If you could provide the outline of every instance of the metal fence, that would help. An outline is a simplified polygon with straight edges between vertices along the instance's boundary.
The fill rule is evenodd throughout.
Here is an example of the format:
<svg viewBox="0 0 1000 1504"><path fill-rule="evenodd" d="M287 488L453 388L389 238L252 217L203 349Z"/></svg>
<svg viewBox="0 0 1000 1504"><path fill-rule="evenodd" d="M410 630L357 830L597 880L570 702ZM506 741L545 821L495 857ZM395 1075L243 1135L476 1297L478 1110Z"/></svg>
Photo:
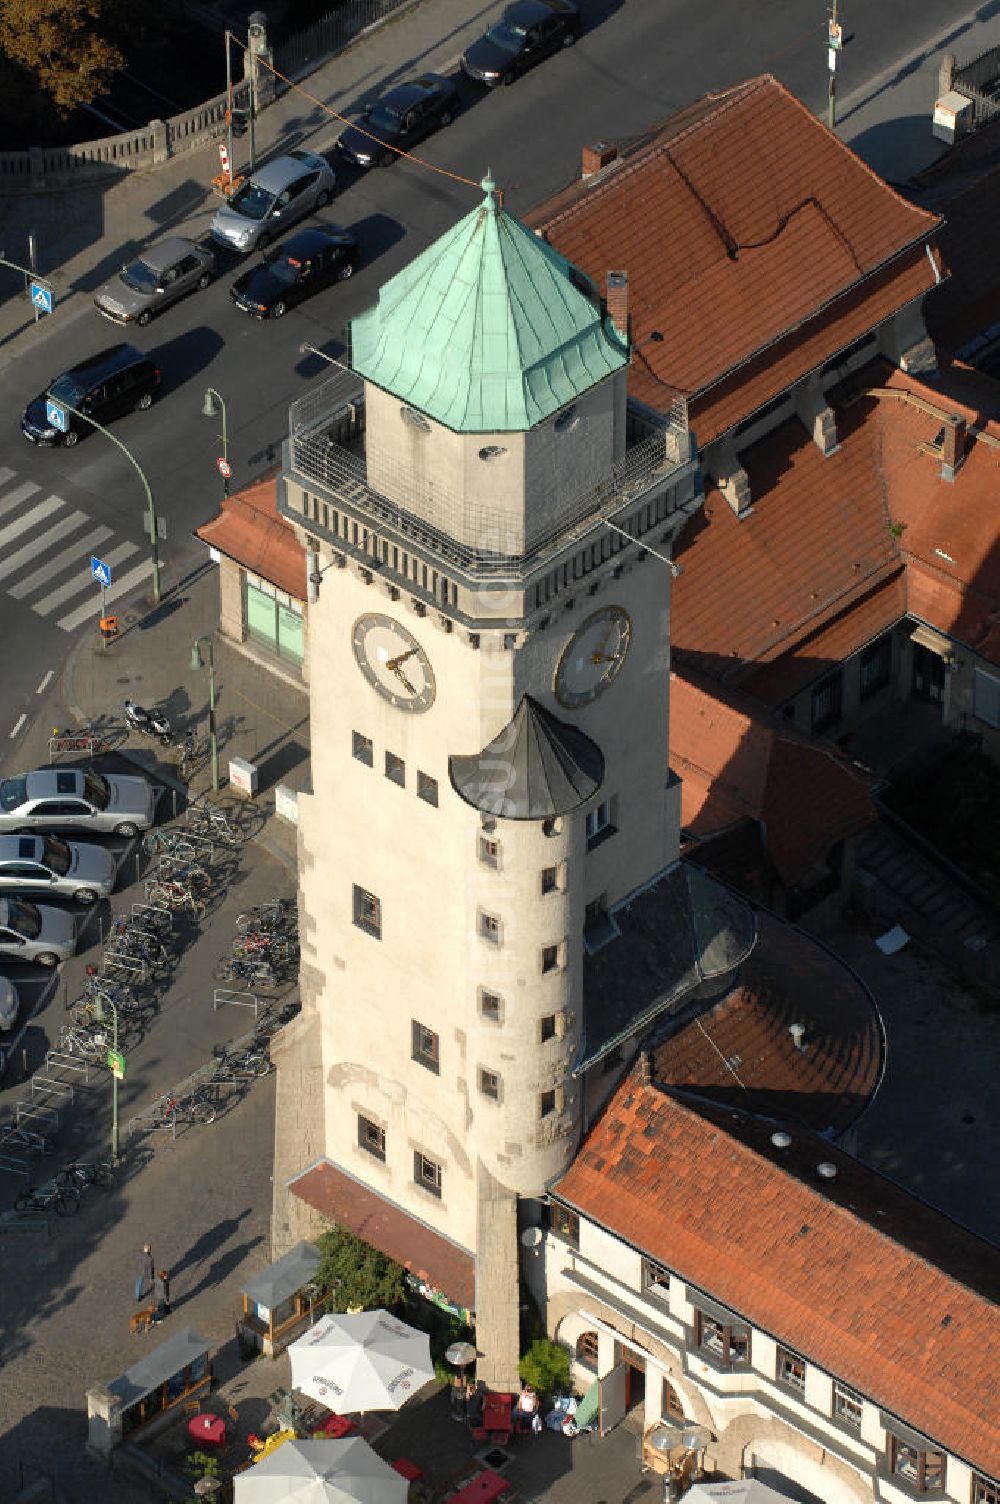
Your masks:
<svg viewBox="0 0 1000 1504"><path fill-rule="evenodd" d="M954 72L953 87L972 101L974 109L974 125L979 126L1000 115L1000 47L993 45Z"/></svg>
<svg viewBox="0 0 1000 1504"><path fill-rule="evenodd" d="M408 0L345 0L342 4L306 28L276 43L273 48L275 69L290 77L307 72L326 56L343 48L370 27L401 7Z"/></svg>

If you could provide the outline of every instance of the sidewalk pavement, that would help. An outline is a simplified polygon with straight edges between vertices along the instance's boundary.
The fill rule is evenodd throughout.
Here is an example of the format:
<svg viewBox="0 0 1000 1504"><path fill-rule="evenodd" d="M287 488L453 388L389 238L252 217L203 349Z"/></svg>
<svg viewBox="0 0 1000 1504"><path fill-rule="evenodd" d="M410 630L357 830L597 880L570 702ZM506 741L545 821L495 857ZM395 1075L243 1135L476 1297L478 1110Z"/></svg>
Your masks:
<svg viewBox="0 0 1000 1504"><path fill-rule="evenodd" d="M128 259L150 241L167 233L206 234L219 201L208 186L220 168L217 142L175 157L162 165L76 188L51 188L39 194L0 196L0 244L7 259L27 265L28 231L36 232L39 273L54 281L57 311L48 317L65 321L89 312L94 291ZM310 95L342 113L352 114L376 91L419 70L449 71L497 8L493 0L412 0L300 81ZM327 151L343 126L292 88L261 114L257 128L257 159L298 146ZM36 325L26 296L9 290L16 279L8 275L2 284L7 298L0 306L0 370L39 340L43 319ZM245 164L248 148L244 137L235 152L237 172Z"/></svg>

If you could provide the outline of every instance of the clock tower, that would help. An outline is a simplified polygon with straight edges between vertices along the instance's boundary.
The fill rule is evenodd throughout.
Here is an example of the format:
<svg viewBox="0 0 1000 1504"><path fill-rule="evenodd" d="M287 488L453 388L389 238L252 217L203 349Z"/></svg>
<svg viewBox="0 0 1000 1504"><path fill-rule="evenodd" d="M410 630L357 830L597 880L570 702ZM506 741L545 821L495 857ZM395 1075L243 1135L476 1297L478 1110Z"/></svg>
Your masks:
<svg viewBox="0 0 1000 1504"><path fill-rule="evenodd" d="M275 1184L275 1251L309 1230L307 1211L323 1211L406 1264L432 1299L474 1311L482 1377L507 1384L517 1377L519 1234L574 1154L583 1124L583 972L587 954L603 944L613 906L654 879L678 857L679 791L667 768L670 539L697 502L693 448L682 413L668 421L627 401L627 277L610 272L607 295L502 207L487 176L480 205L388 282L351 328L351 364L293 407L280 506L310 551L309 645L313 792L300 800L301 1014L280 1049Z"/></svg>

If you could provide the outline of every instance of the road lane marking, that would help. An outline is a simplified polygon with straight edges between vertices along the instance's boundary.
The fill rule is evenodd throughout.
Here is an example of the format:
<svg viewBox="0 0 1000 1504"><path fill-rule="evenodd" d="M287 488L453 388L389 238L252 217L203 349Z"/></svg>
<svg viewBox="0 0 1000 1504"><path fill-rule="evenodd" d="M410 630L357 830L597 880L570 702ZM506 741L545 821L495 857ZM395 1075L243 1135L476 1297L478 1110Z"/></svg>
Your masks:
<svg viewBox="0 0 1000 1504"><path fill-rule="evenodd" d="M22 713L10 734L10 739L15 739L27 721L27 715Z"/></svg>
<svg viewBox="0 0 1000 1504"><path fill-rule="evenodd" d="M24 482L0 499L0 517L15 510L24 501L41 489L38 484L31 482Z"/></svg>
<svg viewBox="0 0 1000 1504"><path fill-rule="evenodd" d="M59 540L67 538L80 526L90 520L87 514L81 511L75 511L48 530L34 538L24 547L0 561L0 580L14 573L24 565L36 561L46 549ZM18 598L18 588L16 587L9 592ZM43 570L36 572L46 577L48 572Z"/></svg>
<svg viewBox="0 0 1000 1504"><path fill-rule="evenodd" d="M152 560L147 558L144 562L119 578L104 594L104 599L109 602L119 598L152 574ZM94 615L94 606L91 604L80 608L59 620L56 625L68 632L73 631Z"/></svg>
<svg viewBox="0 0 1000 1504"><path fill-rule="evenodd" d="M7 593L15 599L21 599L41 585L49 584L68 567L75 563L82 568L91 555L94 548L112 535L112 528L99 526L44 563L40 568L11 586ZM47 534L37 541L42 544L48 536ZM0 574L6 566L0 565Z"/></svg>
<svg viewBox="0 0 1000 1504"><path fill-rule="evenodd" d="M8 481L15 476L16 471L3 465L0 469L0 486L6 485Z"/></svg>
<svg viewBox="0 0 1000 1504"><path fill-rule="evenodd" d="M0 547L34 527L40 522L63 508L65 504L59 496L51 495L5 528L0 529Z"/></svg>
<svg viewBox="0 0 1000 1504"><path fill-rule="evenodd" d="M44 600L32 604L32 611L41 616L47 616L59 606L84 590L94 591L92 605L86 608L85 615L97 610L100 603L96 591L96 584L90 572L89 559L85 568L81 560L81 572L57 590L47 595ZM139 545L132 543L123 543L104 555L104 561L111 567L139 551Z"/></svg>
<svg viewBox="0 0 1000 1504"><path fill-rule="evenodd" d="M54 676L54 670L49 670L45 675L39 684L36 690L36 695L40 695L45 689Z"/></svg>

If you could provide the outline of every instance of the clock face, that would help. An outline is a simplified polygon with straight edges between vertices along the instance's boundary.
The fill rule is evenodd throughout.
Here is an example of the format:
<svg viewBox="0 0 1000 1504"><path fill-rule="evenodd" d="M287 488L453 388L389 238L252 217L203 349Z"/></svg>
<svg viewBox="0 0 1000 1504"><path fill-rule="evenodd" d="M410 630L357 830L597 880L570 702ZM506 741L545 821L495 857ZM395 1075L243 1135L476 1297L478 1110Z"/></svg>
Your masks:
<svg viewBox="0 0 1000 1504"><path fill-rule="evenodd" d="M630 642L631 622L625 610L616 606L607 606L587 617L562 653L555 675L555 692L560 703L567 708L577 708L589 703L611 685L623 666Z"/></svg>
<svg viewBox="0 0 1000 1504"><path fill-rule="evenodd" d="M352 631L353 649L361 671L376 690L396 707L409 712L424 712L433 704L436 691L434 675L428 657L415 637L399 622L388 616L380 614L367 614L357 618Z"/></svg>

